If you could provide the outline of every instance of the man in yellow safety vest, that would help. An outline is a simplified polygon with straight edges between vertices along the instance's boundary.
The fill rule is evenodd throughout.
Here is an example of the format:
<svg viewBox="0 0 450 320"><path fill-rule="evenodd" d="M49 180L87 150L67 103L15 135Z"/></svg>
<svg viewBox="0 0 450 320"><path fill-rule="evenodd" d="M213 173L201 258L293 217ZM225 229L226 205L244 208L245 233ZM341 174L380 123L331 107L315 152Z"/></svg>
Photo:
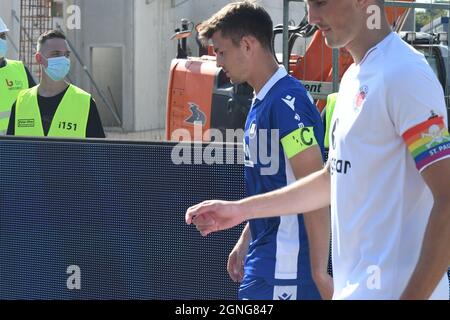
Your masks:
<svg viewBox="0 0 450 320"><path fill-rule="evenodd" d="M76 138L106 138L96 105L90 94L64 80L70 70L70 52L66 38L62 32L55 30L44 33L39 37L37 47L36 60L43 70L40 85L21 92L12 108L7 135L26 136Z"/></svg>
<svg viewBox="0 0 450 320"><path fill-rule="evenodd" d="M6 35L9 30L4 22L0 17L0 135L5 135L6 133L10 116L11 108L20 91L35 86L36 84L30 73L21 61L6 59L6 55L8 50L8 44Z"/></svg>

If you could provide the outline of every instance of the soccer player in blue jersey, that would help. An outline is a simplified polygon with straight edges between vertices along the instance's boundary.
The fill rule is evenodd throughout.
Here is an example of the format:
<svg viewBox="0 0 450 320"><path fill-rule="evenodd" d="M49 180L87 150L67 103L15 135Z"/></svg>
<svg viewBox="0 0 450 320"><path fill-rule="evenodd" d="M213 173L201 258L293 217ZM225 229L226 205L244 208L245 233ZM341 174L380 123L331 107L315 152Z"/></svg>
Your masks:
<svg viewBox="0 0 450 320"><path fill-rule="evenodd" d="M233 83L248 83L254 88L255 97L245 125L245 172L246 190L249 196L268 192L285 186L323 167L323 128L320 116L310 96L299 81L288 75L286 70L278 65L272 50L273 26L270 16L262 7L251 1L244 1L229 4L199 26L199 37L204 42L212 41L217 57L217 65L222 68ZM251 220L246 225L240 238L229 256L227 269L231 278L240 283L239 298L245 300L286 300L332 298L332 279L327 273L330 226L328 209L320 209L314 214L306 216L299 214L273 218Z"/></svg>

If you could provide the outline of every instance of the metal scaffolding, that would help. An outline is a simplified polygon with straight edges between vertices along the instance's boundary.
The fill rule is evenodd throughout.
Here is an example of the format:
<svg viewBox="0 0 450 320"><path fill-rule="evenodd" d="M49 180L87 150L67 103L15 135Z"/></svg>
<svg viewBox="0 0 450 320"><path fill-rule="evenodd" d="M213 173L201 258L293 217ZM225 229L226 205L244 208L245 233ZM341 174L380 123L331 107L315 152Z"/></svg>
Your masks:
<svg viewBox="0 0 450 320"><path fill-rule="evenodd" d="M39 78L40 69L34 58L34 55L36 51L36 43L39 36L43 33L52 29L52 15L51 11L52 5L52 0L21 0L20 29L20 48L19 52L20 58L29 68L31 73L37 78Z"/></svg>

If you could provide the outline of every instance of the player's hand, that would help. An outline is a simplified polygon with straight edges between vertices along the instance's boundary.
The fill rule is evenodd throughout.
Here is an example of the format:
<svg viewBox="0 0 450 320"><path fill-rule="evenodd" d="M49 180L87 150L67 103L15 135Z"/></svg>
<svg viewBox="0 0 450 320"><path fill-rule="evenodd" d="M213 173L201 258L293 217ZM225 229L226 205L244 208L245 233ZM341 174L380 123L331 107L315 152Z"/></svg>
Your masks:
<svg viewBox="0 0 450 320"><path fill-rule="evenodd" d="M227 270L229 274L231 279L235 282L241 282L243 278L244 274L244 264L245 258L248 252L248 243L245 243L240 239L235 246L229 255L227 265Z"/></svg>
<svg viewBox="0 0 450 320"><path fill-rule="evenodd" d="M189 208L186 213L185 218L186 223L189 225L193 223L202 236L206 236L210 233L230 228L234 226L238 225L244 221L244 215L237 202L220 201L214 200L212 201L206 201Z"/></svg>

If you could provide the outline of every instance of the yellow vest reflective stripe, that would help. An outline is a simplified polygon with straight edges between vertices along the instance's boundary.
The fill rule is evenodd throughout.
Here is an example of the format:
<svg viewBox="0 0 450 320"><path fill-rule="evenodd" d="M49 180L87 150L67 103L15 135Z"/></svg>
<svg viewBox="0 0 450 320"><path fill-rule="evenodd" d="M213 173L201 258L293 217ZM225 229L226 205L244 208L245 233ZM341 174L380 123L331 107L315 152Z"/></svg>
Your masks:
<svg viewBox="0 0 450 320"><path fill-rule="evenodd" d="M329 138L331 121L335 106L338 94L339 93L333 93L329 95L328 95L327 99L326 110L326 128L325 133L324 146L325 148L329 148Z"/></svg>
<svg viewBox="0 0 450 320"><path fill-rule="evenodd" d="M0 135L5 134L8 126L11 108L21 90L28 89L29 84L24 65L21 61L6 60L6 66L0 69Z"/></svg>
<svg viewBox="0 0 450 320"><path fill-rule="evenodd" d="M81 138L86 138L86 130L90 107L91 95L84 91L72 85L70 85L65 94L57 109L49 129L48 137ZM16 104L15 119L15 135L20 136L35 136L40 137L44 136L44 132L38 102L38 86L21 92L18 97Z"/></svg>

